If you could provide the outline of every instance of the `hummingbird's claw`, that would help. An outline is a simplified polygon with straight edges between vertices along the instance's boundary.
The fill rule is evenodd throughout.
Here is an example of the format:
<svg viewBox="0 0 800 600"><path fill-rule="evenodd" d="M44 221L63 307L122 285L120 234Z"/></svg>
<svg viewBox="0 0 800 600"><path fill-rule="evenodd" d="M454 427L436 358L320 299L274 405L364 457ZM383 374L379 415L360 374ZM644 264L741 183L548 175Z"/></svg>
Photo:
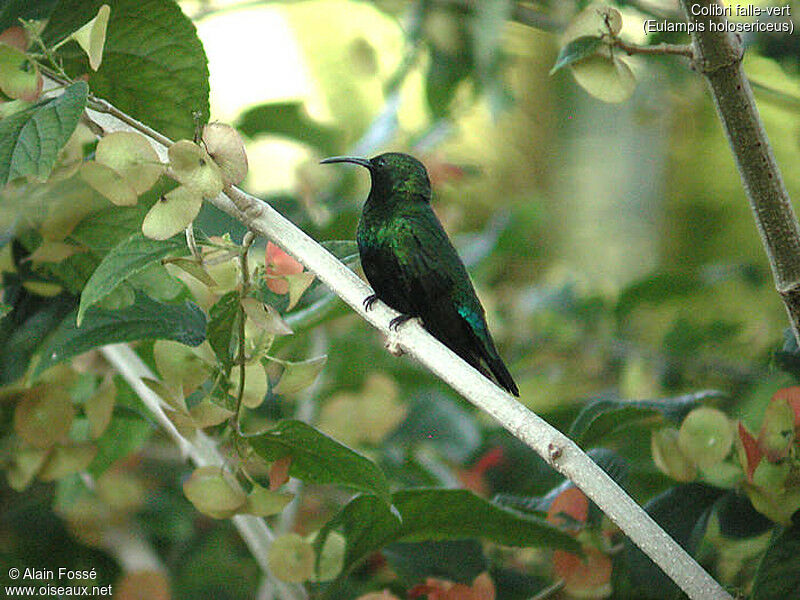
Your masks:
<svg viewBox="0 0 800 600"><path fill-rule="evenodd" d="M370 310L375 302L379 299L378 298L377 294L373 294L369 296L363 301L363 303L365 310Z"/></svg>
<svg viewBox="0 0 800 600"><path fill-rule="evenodd" d="M390 330L398 331L398 328L404 323L414 317L411 315L401 315L390 320L389 327Z"/></svg>

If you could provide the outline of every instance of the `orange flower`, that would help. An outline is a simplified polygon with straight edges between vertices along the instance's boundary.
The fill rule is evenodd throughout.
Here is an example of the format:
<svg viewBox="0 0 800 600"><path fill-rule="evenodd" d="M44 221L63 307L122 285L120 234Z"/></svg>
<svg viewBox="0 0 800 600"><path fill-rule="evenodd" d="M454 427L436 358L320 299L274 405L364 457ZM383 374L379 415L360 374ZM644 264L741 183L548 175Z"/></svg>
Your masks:
<svg viewBox="0 0 800 600"><path fill-rule="evenodd" d="M303 265L271 242L267 242L265 257L266 274L268 275L266 282L268 289L277 294L286 294L289 290L288 282L277 277L289 275L295 275L303 272Z"/></svg>
<svg viewBox="0 0 800 600"><path fill-rule="evenodd" d="M464 584L456 584L450 581L428 578L425 583L414 587L409 593L409 599L421 598L426 595L429 600L495 600L495 590L493 582L488 573L482 573L473 582L471 587Z"/></svg>

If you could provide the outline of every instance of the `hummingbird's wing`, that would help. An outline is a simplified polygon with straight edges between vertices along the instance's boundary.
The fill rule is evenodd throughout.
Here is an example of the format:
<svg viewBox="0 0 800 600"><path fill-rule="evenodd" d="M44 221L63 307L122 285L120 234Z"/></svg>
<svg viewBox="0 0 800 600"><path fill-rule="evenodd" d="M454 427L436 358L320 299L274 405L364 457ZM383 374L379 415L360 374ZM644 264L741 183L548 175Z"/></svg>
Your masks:
<svg viewBox="0 0 800 600"><path fill-rule="evenodd" d="M420 316L426 329L470 364L488 376L492 374L499 384L513 394L518 395L518 389L497 351L486 324L485 315L468 274L456 251L432 210L427 205L405 217L392 240L392 271L398 274L396 284L411 307L409 313Z"/></svg>

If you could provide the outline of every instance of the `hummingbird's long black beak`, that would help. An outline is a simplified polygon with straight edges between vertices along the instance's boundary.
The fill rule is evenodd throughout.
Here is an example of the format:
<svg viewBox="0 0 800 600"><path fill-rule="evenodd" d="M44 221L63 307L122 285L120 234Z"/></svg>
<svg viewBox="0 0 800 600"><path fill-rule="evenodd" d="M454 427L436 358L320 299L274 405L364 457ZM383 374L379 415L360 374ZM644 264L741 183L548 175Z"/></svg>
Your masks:
<svg viewBox="0 0 800 600"><path fill-rule="evenodd" d="M351 163L359 165L371 170L373 166L370 160L365 158L358 157L344 156L337 156L326 158L320 161L320 164L341 163Z"/></svg>

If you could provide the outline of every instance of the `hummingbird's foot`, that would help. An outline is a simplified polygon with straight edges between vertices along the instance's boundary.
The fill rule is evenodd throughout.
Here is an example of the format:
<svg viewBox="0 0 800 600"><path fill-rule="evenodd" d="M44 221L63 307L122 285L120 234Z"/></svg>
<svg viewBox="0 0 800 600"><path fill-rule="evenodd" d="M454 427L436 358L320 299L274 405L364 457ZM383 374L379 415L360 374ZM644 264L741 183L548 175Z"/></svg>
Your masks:
<svg viewBox="0 0 800 600"><path fill-rule="evenodd" d="M412 315L401 315L390 320L389 327L390 330L398 331L398 328L405 322L414 318Z"/></svg>
<svg viewBox="0 0 800 600"><path fill-rule="evenodd" d="M369 296L363 301L363 303L365 310L370 310L375 302L379 299L378 298L377 294L373 294Z"/></svg>

